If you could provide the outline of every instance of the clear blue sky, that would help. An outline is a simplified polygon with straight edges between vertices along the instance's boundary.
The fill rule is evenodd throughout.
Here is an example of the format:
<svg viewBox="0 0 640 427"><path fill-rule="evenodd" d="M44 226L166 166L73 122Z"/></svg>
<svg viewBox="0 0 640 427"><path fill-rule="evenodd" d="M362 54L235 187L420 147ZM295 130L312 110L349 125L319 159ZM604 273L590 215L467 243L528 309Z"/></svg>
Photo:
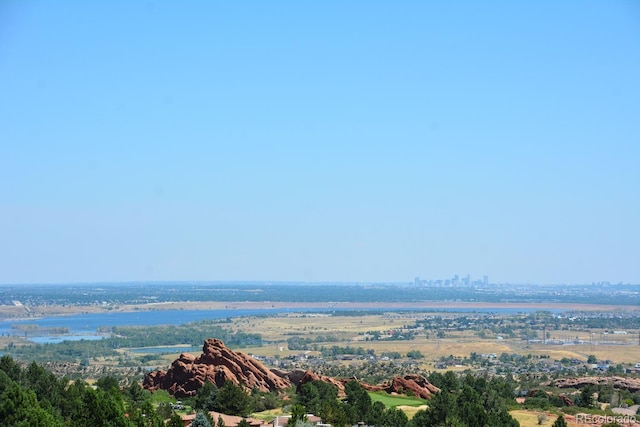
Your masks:
<svg viewBox="0 0 640 427"><path fill-rule="evenodd" d="M0 2L0 283L37 283L149 280L389 281L487 274L493 282L547 283L640 282L640 3L636 1L348 1L161 2L89 1L14 1Z"/></svg>

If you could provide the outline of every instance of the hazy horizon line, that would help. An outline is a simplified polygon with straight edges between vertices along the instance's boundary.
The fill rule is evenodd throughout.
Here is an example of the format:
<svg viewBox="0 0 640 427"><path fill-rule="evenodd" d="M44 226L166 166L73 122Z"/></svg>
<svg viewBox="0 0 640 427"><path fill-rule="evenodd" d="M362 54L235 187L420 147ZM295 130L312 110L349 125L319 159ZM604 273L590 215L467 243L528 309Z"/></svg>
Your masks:
<svg viewBox="0 0 640 427"><path fill-rule="evenodd" d="M341 285L349 286L368 285L395 285L423 287L434 286L427 284L421 284L417 285L414 281L343 281L335 280L315 281L293 280L249 280L236 279L232 280L128 280L106 281L82 281L60 282L24 282L16 283L6 282L0 283L1 287L14 286L80 286L85 285L90 286L99 285L162 284L160 285L181 284L250 285ZM557 282L553 283L535 282L502 282L489 282L486 286L494 285L501 286L528 286L526 285L547 286L640 286L640 283L626 282L594 281L590 282ZM460 284L456 285L441 285L436 287L467 287L476 286L479 284L471 284L465 285ZM425 279L428 280L443 280L441 279Z"/></svg>

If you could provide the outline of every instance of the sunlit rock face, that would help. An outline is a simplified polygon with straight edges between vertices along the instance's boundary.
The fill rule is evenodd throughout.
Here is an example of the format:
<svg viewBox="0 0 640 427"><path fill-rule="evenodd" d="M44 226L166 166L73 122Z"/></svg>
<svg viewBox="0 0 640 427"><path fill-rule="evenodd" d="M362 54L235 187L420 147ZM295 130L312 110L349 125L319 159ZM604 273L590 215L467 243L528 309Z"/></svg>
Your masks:
<svg viewBox="0 0 640 427"><path fill-rule="evenodd" d="M160 389L166 390L175 397L188 397L196 395L198 389L208 382L214 383L217 387L222 387L227 380L250 390L257 389L264 392L268 392L284 390L294 385L298 387L306 383L317 380L331 384L337 388L339 396L344 396L345 384L351 379L336 379L309 371L295 370L287 373L265 367L262 363L247 355L227 348L221 340L211 338L204 342L202 355L198 356L183 353L175 360L167 371L159 370L146 374L143 384L144 388L154 391ZM403 377L394 377L388 382L378 385L360 384L366 389L372 391L385 391L389 393L408 393L424 399L429 399L440 390L420 375L407 375Z"/></svg>
<svg viewBox="0 0 640 427"><path fill-rule="evenodd" d="M226 347L221 340L212 338L205 341L203 347L203 353L198 357L183 353L172 364L168 371L157 370L146 375L143 384L144 388L151 390L163 389L168 391L172 395L178 397L185 397L194 396L202 385L208 381L222 387L227 380L251 390L256 389L265 392L281 390L291 387L291 382L285 377L278 376L260 362L243 353L234 351Z"/></svg>

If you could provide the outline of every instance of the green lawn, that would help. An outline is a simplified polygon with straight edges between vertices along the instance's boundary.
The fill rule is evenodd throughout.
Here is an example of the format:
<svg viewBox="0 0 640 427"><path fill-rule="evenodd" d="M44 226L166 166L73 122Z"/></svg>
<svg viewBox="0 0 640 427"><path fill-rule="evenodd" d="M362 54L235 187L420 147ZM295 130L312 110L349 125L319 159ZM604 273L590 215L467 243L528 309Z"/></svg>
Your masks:
<svg viewBox="0 0 640 427"><path fill-rule="evenodd" d="M175 403L176 399L170 395L168 391L164 390L158 390L152 393L151 394L151 402L156 405L160 403L170 403L168 402Z"/></svg>
<svg viewBox="0 0 640 427"><path fill-rule="evenodd" d="M371 393L368 393L371 398L373 402L382 402L387 408L399 406L403 405L410 406L418 406L425 405L427 402L424 400L413 397L402 396L396 395L390 395L384 392L380 393L369 392Z"/></svg>

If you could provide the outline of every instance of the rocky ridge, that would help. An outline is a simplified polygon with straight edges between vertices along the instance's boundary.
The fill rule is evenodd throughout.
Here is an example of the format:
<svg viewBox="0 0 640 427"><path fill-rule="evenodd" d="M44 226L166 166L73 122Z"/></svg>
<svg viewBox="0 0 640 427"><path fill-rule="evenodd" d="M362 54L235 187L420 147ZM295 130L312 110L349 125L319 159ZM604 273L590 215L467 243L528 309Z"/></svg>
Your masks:
<svg viewBox="0 0 640 427"><path fill-rule="evenodd" d="M251 390L256 389L267 392L285 389L292 385L286 377L279 376L267 368L260 362L245 354L228 349L221 340L211 338L205 341L202 354L198 357L185 353L181 354L172 364L168 371L159 370L149 373L144 378L143 387L150 390L164 389L176 397L183 397L194 396L199 388L206 382L211 382L220 387L227 381L231 381L237 385L241 385Z"/></svg>
<svg viewBox="0 0 640 427"><path fill-rule="evenodd" d="M260 362L245 354L228 349L221 340L211 338L204 341L203 353L197 357L183 352L167 371L160 370L148 373L144 378L143 387L152 391L163 389L176 397L185 397L194 396L202 385L208 381L220 387L228 380L249 390L257 389L267 392L284 390L292 386L300 386L311 381L318 380L332 384L338 389L339 395L344 396L344 386L350 379L336 379L315 373L311 371L296 370L289 372L269 369ZM411 393L417 397L429 399L440 390L420 375L407 375L403 377L395 377L386 384L372 385L360 382L364 388L370 391L384 391L388 393Z"/></svg>

